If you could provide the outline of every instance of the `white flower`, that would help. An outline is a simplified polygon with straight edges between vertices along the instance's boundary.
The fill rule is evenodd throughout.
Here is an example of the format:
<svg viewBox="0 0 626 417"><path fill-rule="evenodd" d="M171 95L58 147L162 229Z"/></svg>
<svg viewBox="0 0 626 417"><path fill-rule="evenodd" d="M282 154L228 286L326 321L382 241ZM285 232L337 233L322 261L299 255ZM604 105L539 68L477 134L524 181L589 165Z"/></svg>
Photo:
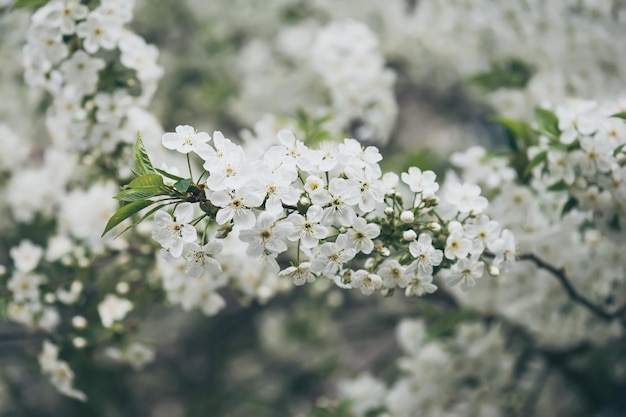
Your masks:
<svg viewBox="0 0 626 417"><path fill-rule="evenodd" d="M160 243L164 249L168 250L173 257L180 257L182 253L185 242L194 242L197 238L197 233L194 227L188 224L193 218L193 207L191 203L180 203L174 212L175 220L173 221L171 215L164 210L158 210L155 216L154 228L152 234L153 239Z"/></svg>
<svg viewBox="0 0 626 417"><path fill-rule="evenodd" d="M49 376L51 382L59 392L72 398L82 401L86 401L86 395L82 392L77 390L72 387L74 375L68 364L64 361L58 360L58 347L50 342L48 341L44 341L43 349L39 356L39 362L43 373Z"/></svg>
<svg viewBox="0 0 626 417"><path fill-rule="evenodd" d="M421 297L425 294L429 294L435 292L438 287L432 283L433 277L431 276L420 276L418 275L415 280L408 285L405 292L406 296L416 295Z"/></svg>
<svg viewBox="0 0 626 417"><path fill-rule="evenodd" d="M444 252L447 259L463 258L467 256L472 248L472 241L465 237L463 227L456 227L450 234L447 239L446 243L446 247Z"/></svg>
<svg viewBox="0 0 626 417"><path fill-rule="evenodd" d="M382 278L383 286L386 288L393 288L397 286L404 289L410 282L410 276L406 272L406 268L400 264L396 259L388 259L383 262L377 272L378 275Z"/></svg>
<svg viewBox="0 0 626 417"><path fill-rule="evenodd" d="M337 272L344 264L354 258L357 252L354 248L349 248L347 245L348 240L347 235L343 234L338 236L335 242L328 242L323 244L319 249L319 253L311 263L311 270L317 274L323 274L327 276L331 276Z"/></svg>
<svg viewBox="0 0 626 417"><path fill-rule="evenodd" d="M502 267L506 270L510 269L515 261L516 253L516 244L514 235L509 229L503 230L501 238L494 241L488 248L496 255L492 264L497 267Z"/></svg>
<svg viewBox="0 0 626 417"><path fill-rule="evenodd" d="M370 295L376 290L380 289L382 286L382 279L379 275L360 269L362 270L355 271L351 276L351 284L353 288L359 288L364 295Z"/></svg>
<svg viewBox="0 0 626 417"><path fill-rule="evenodd" d="M22 240L19 245L11 248L10 251L10 255L13 260L16 269L23 273L31 272L37 267L43 255L43 248L37 245L34 245L30 240Z"/></svg>
<svg viewBox="0 0 626 417"><path fill-rule="evenodd" d="M199 154L207 151L209 147L208 143L212 138L205 132L197 132L192 126L186 125L180 125L175 128L176 132L167 132L162 135L162 142L163 146L171 150L175 150L180 153L187 154L192 151L193 151Z"/></svg>
<svg viewBox="0 0 626 417"><path fill-rule="evenodd" d="M110 50L114 48L121 34L121 25L113 19L109 19L98 13L91 13L88 15L86 20L78 24L76 31L79 37L83 38L83 47L88 53L93 54L97 52L101 47Z"/></svg>
<svg viewBox="0 0 626 417"><path fill-rule="evenodd" d="M76 280L71 283L69 290L66 290L61 287L57 288L56 293L58 300L64 304L69 305L75 304L83 290L83 285L80 281Z"/></svg>
<svg viewBox="0 0 626 417"><path fill-rule="evenodd" d="M210 174L207 180L207 185L211 190L218 191L229 191L241 187L254 177L246 175L249 170L245 154L242 148L223 136L222 132L216 131L213 134L213 142L215 149L209 146L198 153L205 162L203 166Z"/></svg>
<svg viewBox="0 0 626 417"><path fill-rule="evenodd" d="M471 212L479 214L487 207L488 203L487 199L480 195L481 191L480 187L477 185L469 183L459 184L461 183L453 183L448 187L445 198L447 202L451 204L461 213L467 213Z"/></svg>
<svg viewBox="0 0 626 417"><path fill-rule="evenodd" d="M375 146L371 146L363 147L356 139L346 138L343 143L338 146L339 156L343 161L343 164L347 167L353 166L351 167L363 169L367 166L373 171L373 175L377 178L381 176L381 171L378 162L382 160L382 156L379 151Z"/></svg>
<svg viewBox="0 0 626 417"><path fill-rule="evenodd" d="M327 228L318 223L322 220L323 209L317 205L311 205L308 209L305 217L298 213L291 213L287 219L294 225L292 231L287 238L292 241L301 240L301 245L305 248L313 248L318 244L319 240L327 237L329 232Z"/></svg>
<svg viewBox="0 0 626 417"><path fill-rule="evenodd" d="M470 253L482 253L489 244L499 237L500 230L500 226L498 222L489 219L489 217L485 215L481 215L476 218L468 220L463 227L465 231L465 235L469 238L473 239L473 247Z"/></svg>
<svg viewBox="0 0 626 417"><path fill-rule="evenodd" d="M218 224L224 224L233 219L234 224L245 229L253 227L256 221L256 217L251 208L261 206L265 196L263 192L249 192L243 190L237 190L231 193L224 191L216 191L210 198L212 203L216 206L221 207L216 216L216 220Z"/></svg>
<svg viewBox="0 0 626 417"><path fill-rule="evenodd" d="M436 174L430 170L422 172L418 167L410 167L407 173L402 173L401 176L402 181L409 186L410 190L415 193L421 193L426 197L432 197L439 189L439 185L436 181Z"/></svg>
<svg viewBox="0 0 626 417"><path fill-rule="evenodd" d="M282 213L283 209L283 204L290 206L296 205L301 193L290 184L296 179L298 174L296 168L283 165L272 169L266 163L261 163L254 166L255 178L255 183L259 185L263 192L267 194L265 205L265 210L278 215Z"/></svg>
<svg viewBox="0 0 626 417"><path fill-rule="evenodd" d="M239 239L249 244L246 253L250 256L257 257L269 252L278 254L287 250L287 245L284 240L288 234L292 231L292 224L286 221L278 222L276 217L270 213L264 212L259 215L255 227L251 229L243 230L239 233Z"/></svg>
<svg viewBox="0 0 626 417"><path fill-rule="evenodd" d="M346 233L349 245L359 251L365 254L370 254L374 247L374 243L372 239L376 238L380 233L380 226L374 223L368 223L363 217L357 217L354 221L350 229Z"/></svg>
<svg viewBox="0 0 626 417"><path fill-rule="evenodd" d="M348 178L355 181L359 184L361 193L358 208L364 212L369 212L374 210L376 206L376 203L382 203L384 200L384 184L378 179L380 176L380 171L374 171L369 165L362 168L356 168L352 166L346 166L345 173Z"/></svg>
<svg viewBox="0 0 626 417"><path fill-rule="evenodd" d="M92 57L83 51L78 49L70 58L61 64L60 68L65 79L69 83L81 93L86 94L94 92L97 86L99 78L98 72L105 67L105 61L100 58L96 58Z"/></svg>
<svg viewBox="0 0 626 417"><path fill-rule="evenodd" d="M303 262L296 266L291 266L281 271L278 275L288 277L292 281L294 285L299 286L303 285L308 282L315 282L315 275L311 271L311 264L308 262Z"/></svg>
<svg viewBox="0 0 626 417"><path fill-rule="evenodd" d="M141 343L135 342L126 348L122 354L123 358L136 370L141 370L144 366L153 361L155 357L155 353L154 349L147 346Z"/></svg>
<svg viewBox="0 0 626 417"><path fill-rule="evenodd" d="M458 263L454 264L446 275L443 276L447 286L454 286L461 282L461 288L465 291L469 289L475 285L475 280L481 278L484 272L484 263L475 259L462 258Z"/></svg>
<svg viewBox="0 0 626 417"><path fill-rule="evenodd" d="M267 150L266 157L270 159L281 163L293 165L304 171L311 171L320 163L322 155L320 151L315 151L310 149L301 141L296 139L293 133L287 130L280 130L277 135L281 145L279 146L274 146Z"/></svg>
<svg viewBox="0 0 626 417"><path fill-rule="evenodd" d="M128 299L120 298L113 294L107 294L104 300L98 306L98 312L104 327L109 327L116 321L123 320L132 309L133 305Z"/></svg>
<svg viewBox="0 0 626 417"><path fill-rule="evenodd" d="M187 262L186 274L193 277L200 277L205 271L211 275L221 272L221 266L212 256L222 251L222 243L216 240L213 240L201 247L197 244L192 242L188 242L184 244L182 255Z"/></svg>
<svg viewBox="0 0 626 417"><path fill-rule="evenodd" d="M360 191L357 183L351 180L345 180L341 178L332 178L328 187L328 201L325 197L315 194L311 196L313 203L323 206L329 205L323 211L322 224L327 225L338 224L344 226L350 226L354 221L356 215L353 207L360 201Z"/></svg>
<svg viewBox="0 0 626 417"><path fill-rule="evenodd" d="M39 287L44 281L42 277L38 275L27 273L15 273L7 283L7 288L12 292L14 301L18 303L27 302L38 302L40 294Z"/></svg>
<svg viewBox="0 0 626 417"><path fill-rule="evenodd" d="M413 256L417 259L408 266L406 273L411 274L415 273L419 276L428 276L432 275L434 266L438 266L441 262L443 258L443 254L441 250L435 249L432 243L432 239L430 235L426 233L421 233L417 241L413 241L409 246L409 250L412 256Z"/></svg>

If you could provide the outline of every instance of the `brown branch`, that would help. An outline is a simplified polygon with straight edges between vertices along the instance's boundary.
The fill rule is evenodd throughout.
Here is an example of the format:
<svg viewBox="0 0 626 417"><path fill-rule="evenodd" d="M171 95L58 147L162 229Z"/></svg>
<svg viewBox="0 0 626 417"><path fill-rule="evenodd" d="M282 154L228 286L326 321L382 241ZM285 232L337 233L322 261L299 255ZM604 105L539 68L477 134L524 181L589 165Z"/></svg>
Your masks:
<svg viewBox="0 0 626 417"><path fill-rule="evenodd" d="M608 311L604 308L594 303L575 289L567 275L564 268L558 268L548 263L535 255L531 253L526 254L517 255L517 259L521 261L529 261L533 263L539 268L548 272L556 278L572 300L577 303L583 306L605 321L611 321L625 313L626 313L626 305L625 305L613 311Z"/></svg>

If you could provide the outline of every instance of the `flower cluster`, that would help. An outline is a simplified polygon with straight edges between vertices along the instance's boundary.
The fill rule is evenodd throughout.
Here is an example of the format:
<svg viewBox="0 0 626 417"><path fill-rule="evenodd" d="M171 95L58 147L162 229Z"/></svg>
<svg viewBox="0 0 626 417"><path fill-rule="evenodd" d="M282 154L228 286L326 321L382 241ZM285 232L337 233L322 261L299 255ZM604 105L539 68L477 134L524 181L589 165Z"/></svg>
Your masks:
<svg viewBox="0 0 626 417"><path fill-rule="evenodd" d="M499 268L508 269L514 260L515 240L510 232L484 214L488 204L479 187L470 183L446 182L440 191L434 172L413 167L399 176L392 173L383 174L379 164L382 158L375 146L364 147L355 139L346 139L341 143L325 142L317 149L310 148L287 130L278 132L276 144L253 156L216 130L212 137L189 126L179 126L175 132L164 133L162 140L165 147L188 155L190 178L179 177L179 171L155 169L138 141L138 164L143 165L143 174L134 180L116 197L136 206L123 206L109 223L106 232L136 211L152 205L155 213L152 237L162 246L165 257L178 260L181 269L208 291L203 301L179 301L190 306L202 305L212 312L224 305L213 291L237 276L231 268L222 268L221 252L224 247L237 244L226 236L235 235L248 256L258 261L258 268L274 276L287 277L297 286L324 276L343 289L356 288L367 295L379 290L390 292L396 287L404 289L407 295L423 295L437 290L432 278L439 274L449 286L460 284L463 289L471 288L487 269L493 275L499 275ZM194 154L201 159L203 170L196 181L191 170L191 158ZM163 207L176 204L171 214Z"/></svg>
<svg viewBox="0 0 626 417"><path fill-rule="evenodd" d="M334 22L320 30L315 37L311 53L311 60L314 68L321 76L330 92L335 117L341 125L346 126L355 121L360 121L361 125L356 134L360 140L384 143L389 137L394 126L397 113L397 106L393 92L395 73L385 67L385 60L381 53L377 36L364 23L349 20L340 22Z"/></svg>
<svg viewBox="0 0 626 417"><path fill-rule="evenodd" d="M626 210L624 203L626 199L626 153L624 147L626 143L626 101L622 100L600 104L594 101L571 101L556 107L555 113L544 112L548 118L543 125L543 134L537 146L529 149L529 158L539 161L536 168L537 175L546 186L555 190L566 189L570 198L568 209L575 208L593 213L593 220L596 226L605 232L620 236L615 238L623 239L624 221Z"/></svg>
<svg viewBox="0 0 626 417"><path fill-rule="evenodd" d="M517 363L517 352L507 344L507 329L499 325L489 327L479 323L460 323L451 336L432 340L427 337L428 325L422 319L403 319L396 328L396 338L404 354L396 363L401 372L400 377L388 385L384 381L364 373L353 378L340 381L338 386L339 400L346 403L351 415L357 417L371 416L408 417L423 413L430 415L501 416L510 415L511 410L531 410L538 415L561 414L580 406L579 400L564 392L557 382L543 380L548 365L541 357L527 357ZM550 402L546 401L538 402L533 389L538 382L543 384L540 396L568 395L569 401ZM516 396L506 395L510 390L514 390Z"/></svg>
<svg viewBox="0 0 626 417"><path fill-rule="evenodd" d="M26 80L31 86L44 89L55 99L46 120L54 143L69 149L88 150L109 153L115 150L118 144L132 142L138 127L131 116L142 111L154 94L162 69L156 62L158 51L154 46L148 44L139 36L124 27L132 18L133 1L104 0L91 9L77 0L53 0L41 7L33 15L23 52Z"/></svg>

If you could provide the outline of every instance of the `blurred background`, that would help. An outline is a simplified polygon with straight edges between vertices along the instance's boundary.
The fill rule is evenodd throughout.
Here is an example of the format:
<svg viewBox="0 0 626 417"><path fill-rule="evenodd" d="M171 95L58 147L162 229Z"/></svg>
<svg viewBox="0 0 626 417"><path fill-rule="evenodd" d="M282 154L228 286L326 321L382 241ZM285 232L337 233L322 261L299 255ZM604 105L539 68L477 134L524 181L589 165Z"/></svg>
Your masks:
<svg viewBox="0 0 626 417"><path fill-rule="evenodd" d="M442 179L450 167L450 155L479 144L496 153L507 150L507 131L493 119L498 115L530 122L534 107L579 98L600 100L619 99L626 82L626 4L619 0L450 0L399 0L381 1L282 0L258 1L137 0L131 28L159 49L164 73L149 109L167 132L184 123L206 132L221 130L230 138L256 137L296 124L303 109L312 117L333 116L323 127L336 136L354 137L382 149L384 169L398 172L411 166L435 170ZM619 330L593 346L581 337L550 345L551 327L535 325L546 317L525 318L523 314L482 308L499 293L490 287L507 284L485 279L478 285L475 302L445 288L424 298L407 298L400 293L367 297L335 288L324 282L281 290L268 300L225 290L226 308L213 318L169 305L162 289L151 285L132 286L132 291L146 291L151 302L132 337L154 349L155 359L138 369L114 361L97 349L76 350L71 360L77 384L90 398L85 404L58 395L43 377L35 359L46 336L5 320L0 323L0 416L139 416L162 417L227 416L384 416L376 407L361 411L353 405L380 391L369 374L390 386L414 365L432 386L433 409L424 408L424 415L529 416L533 415L626 416L626 340ZM47 134L42 116L50 102L24 85L20 54L30 17L29 10L0 13L0 92L0 118L19 135L45 147ZM12 225L9 217L0 220L0 256L6 265L9 249L20 236L45 236L45 231ZM405 319L420 320L413 331L432 355L418 366L397 360L414 355L398 325ZM147 282L157 280L139 264L129 266ZM117 277L104 267L93 276L104 283ZM523 300L532 298L533 286L513 287ZM146 147L157 146L161 137L145 137ZM344 80L357 77L353 85Z"/></svg>

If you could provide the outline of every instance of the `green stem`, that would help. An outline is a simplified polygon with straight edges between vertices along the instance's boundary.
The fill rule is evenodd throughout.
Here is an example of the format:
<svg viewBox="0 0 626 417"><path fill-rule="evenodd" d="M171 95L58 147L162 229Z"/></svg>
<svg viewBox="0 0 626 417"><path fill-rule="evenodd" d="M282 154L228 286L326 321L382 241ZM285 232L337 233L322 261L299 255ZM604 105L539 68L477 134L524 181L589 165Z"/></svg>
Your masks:
<svg viewBox="0 0 626 417"><path fill-rule="evenodd" d="M193 178L193 174L191 166L189 153L186 154L187 163L191 180L191 182L194 182Z"/></svg>

